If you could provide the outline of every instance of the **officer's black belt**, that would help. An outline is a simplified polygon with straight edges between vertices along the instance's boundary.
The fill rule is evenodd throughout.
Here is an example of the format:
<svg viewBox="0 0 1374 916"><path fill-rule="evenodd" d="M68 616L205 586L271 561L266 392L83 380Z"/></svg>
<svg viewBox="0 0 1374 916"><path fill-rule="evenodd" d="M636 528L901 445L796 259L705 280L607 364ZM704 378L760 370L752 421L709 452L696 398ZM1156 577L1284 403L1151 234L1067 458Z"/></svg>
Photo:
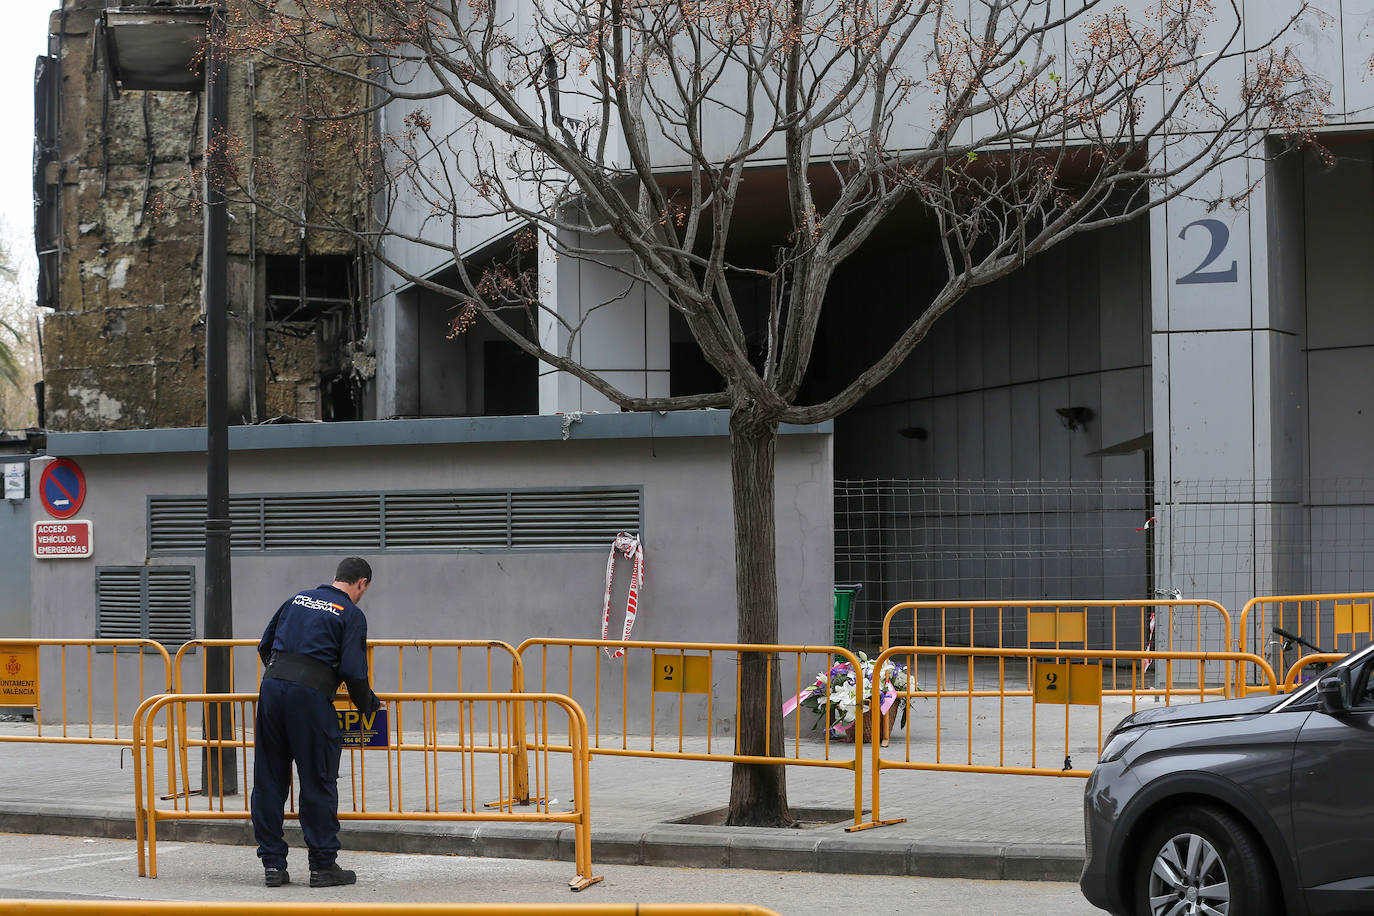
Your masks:
<svg viewBox="0 0 1374 916"><path fill-rule="evenodd" d="M263 677L277 679L299 683L317 690L330 697L334 694L340 682L340 677L333 667L311 656L284 652L274 651L264 671Z"/></svg>

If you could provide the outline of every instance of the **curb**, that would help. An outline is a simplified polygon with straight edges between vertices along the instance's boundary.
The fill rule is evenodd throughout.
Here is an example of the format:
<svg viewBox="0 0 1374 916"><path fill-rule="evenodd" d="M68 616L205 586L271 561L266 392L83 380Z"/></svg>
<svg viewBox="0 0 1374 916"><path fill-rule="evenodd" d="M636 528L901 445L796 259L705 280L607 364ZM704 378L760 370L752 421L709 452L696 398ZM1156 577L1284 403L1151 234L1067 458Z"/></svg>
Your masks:
<svg viewBox="0 0 1374 916"><path fill-rule="evenodd" d="M755 869L839 874L1034 881L1077 881L1084 863L1083 845L933 844L919 841L752 828L655 825L650 828L605 828L592 830L592 862L599 864ZM444 823L382 824L344 822L340 832L345 849L379 852L574 861L574 827L561 825ZM11 805L0 811L0 832L134 839L135 825L132 815L124 811ZM254 846L250 823L184 820L165 822L157 830L159 840ZM304 846L299 827L289 821L285 832L292 846Z"/></svg>

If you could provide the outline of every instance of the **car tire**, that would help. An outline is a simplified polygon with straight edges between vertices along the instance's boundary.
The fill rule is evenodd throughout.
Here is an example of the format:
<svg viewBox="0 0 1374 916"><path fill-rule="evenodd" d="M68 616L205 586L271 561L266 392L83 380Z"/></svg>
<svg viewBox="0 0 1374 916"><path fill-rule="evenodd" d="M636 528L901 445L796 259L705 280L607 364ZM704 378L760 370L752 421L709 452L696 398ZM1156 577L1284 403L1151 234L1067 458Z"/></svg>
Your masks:
<svg viewBox="0 0 1374 916"><path fill-rule="evenodd" d="M1232 814L1212 806L1173 810L1149 831L1140 847L1133 886L1133 912L1139 916L1199 916L1215 913L1231 916L1270 916L1275 913L1272 881L1266 853L1248 826Z"/></svg>

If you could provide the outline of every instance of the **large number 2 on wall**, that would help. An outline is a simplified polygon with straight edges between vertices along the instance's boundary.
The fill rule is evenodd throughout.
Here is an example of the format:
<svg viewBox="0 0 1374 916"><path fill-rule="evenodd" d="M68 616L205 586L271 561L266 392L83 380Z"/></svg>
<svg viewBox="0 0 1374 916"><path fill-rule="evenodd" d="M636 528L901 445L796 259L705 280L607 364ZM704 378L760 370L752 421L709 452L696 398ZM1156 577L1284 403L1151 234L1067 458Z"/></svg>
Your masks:
<svg viewBox="0 0 1374 916"><path fill-rule="evenodd" d="M1219 219L1203 218L1188 224L1178 234L1179 240L1184 240L1189 230L1196 226L1206 229L1210 236L1211 246L1205 258L1195 269L1177 279L1176 284L1232 283L1237 281L1237 262L1232 260L1229 269L1208 271L1204 269L1214 262L1223 252L1229 240L1229 228Z"/></svg>

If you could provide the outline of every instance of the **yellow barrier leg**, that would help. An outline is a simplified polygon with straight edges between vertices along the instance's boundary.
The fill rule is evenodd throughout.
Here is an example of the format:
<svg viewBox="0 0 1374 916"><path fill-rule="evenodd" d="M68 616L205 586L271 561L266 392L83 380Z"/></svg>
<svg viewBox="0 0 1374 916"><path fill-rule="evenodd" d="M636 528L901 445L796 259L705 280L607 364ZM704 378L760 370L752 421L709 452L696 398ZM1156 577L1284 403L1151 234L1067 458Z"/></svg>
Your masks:
<svg viewBox="0 0 1374 916"><path fill-rule="evenodd" d="M575 842L577 875L569 881L570 891L579 892L603 880L603 876L592 874L590 843L590 808L588 731L585 717L577 705L564 705L569 714L570 732L573 746L575 802L581 809L580 816L575 826Z"/></svg>
<svg viewBox="0 0 1374 916"><path fill-rule="evenodd" d="M512 780L510 798L502 797L483 805L488 808L501 808L510 805L528 805L532 803L529 788L528 757L524 711L517 703L513 718L511 741L513 746L512 763ZM545 801L544 796L533 799L534 805Z"/></svg>
<svg viewBox="0 0 1374 916"><path fill-rule="evenodd" d="M144 836L144 787L142 781L142 754L143 750L140 730L143 724L141 715L142 707L135 714L133 725L133 738L134 742L133 761L134 770L137 869L138 876L145 876L145 863L143 842Z"/></svg>
<svg viewBox="0 0 1374 916"><path fill-rule="evenodd" d="M885 651L874 664L873 671L874 682L871 694L869 736L875 739L870 744L872 751L872 816L869 822L857 823L860 812L856 811L856 824L845 828L847 832L853 832L905 822L906 818L880 819L880 774L881 770L880 743L877 739L879 732L880 711L878 681L882 669L892 652ZM862 743L865 735L858 730L856 722L855 743ZM908 704L910 700L909 695L903 698Z"/></svg>

